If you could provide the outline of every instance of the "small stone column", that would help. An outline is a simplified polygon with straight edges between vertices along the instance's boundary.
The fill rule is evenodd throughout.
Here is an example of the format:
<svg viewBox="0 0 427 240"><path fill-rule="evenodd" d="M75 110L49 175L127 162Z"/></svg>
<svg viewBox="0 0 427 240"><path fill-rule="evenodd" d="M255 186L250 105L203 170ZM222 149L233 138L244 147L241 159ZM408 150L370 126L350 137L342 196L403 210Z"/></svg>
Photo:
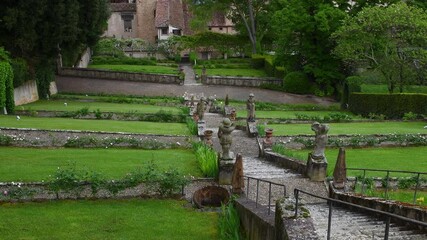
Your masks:
<svg viewBox="0 0 427 240"><path fill-rule="evenodd" d="M236 161L233 168L232 181L232 193L235 194L239 194L239 195L243 193L244 186L245 184L244 185L243 163L243 159L241 154L237 154Z"/></svg>
<svg viewBox="0 0 427 240"><path fill-rule="evenodd" d="M345 149L341 147L340 149L339 147L339 152L336 163L333 175L333 186L338 189L343 189L345 188L345 184L347 180L346 169L346 162Z"/></svg>

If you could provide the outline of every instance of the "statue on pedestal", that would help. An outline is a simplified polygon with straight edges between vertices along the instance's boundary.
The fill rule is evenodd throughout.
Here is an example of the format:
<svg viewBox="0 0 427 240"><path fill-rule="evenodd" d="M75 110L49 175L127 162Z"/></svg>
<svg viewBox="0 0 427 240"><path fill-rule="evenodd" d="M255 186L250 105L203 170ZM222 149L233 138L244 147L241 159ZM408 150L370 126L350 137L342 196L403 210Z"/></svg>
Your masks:
<svg viewBox="0 0 427 240"><path fill-rule="evenodd" d="M315 133L315 145L314 149L311 154L311 156L314 160L319 161L323 161L326 159L325 154L325 150L328 140L328 136L327 134L329 130L329 126L326 124L321 124L317 122L314 122L311 127L311 128Z"/></svg>
<svg viewBox="0 0 427 240"><path fill-rule="evenodd" d="M203 120L204 116L205 108L205 101L204 97L201 97L198 103L196 108L196 112L198 116L198 120Z"/></svg>
<svg viewBox="0 0 427 240"><path fill-rule="evenodd" d="M226 118L224 118L220 127L219 128L218 132L218 136L220 140L220 143L222 147L222 155L221 159L224 160L229 160L233 159L233 155L232 157L230 153L230 149L232 142L232 138L231 133L235 128L232 123L230 119Z"/></svg>
<svg viewBox="0 0 427 240"><path fill-rule="evenodd" d="M252 93L250 93L249 97L246 104L247 108L247 121L250 122L255 122L255 105L254 94Z"/></svg>

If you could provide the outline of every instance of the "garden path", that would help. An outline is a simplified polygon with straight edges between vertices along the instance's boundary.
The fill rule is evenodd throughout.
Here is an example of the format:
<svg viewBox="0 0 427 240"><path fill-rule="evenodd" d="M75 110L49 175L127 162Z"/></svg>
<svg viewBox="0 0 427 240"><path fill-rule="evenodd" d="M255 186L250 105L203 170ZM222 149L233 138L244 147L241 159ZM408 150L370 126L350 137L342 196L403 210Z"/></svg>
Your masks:
<svg viewBox="0 0 427 240"><path fill-rule="evenodd" d="M182 64L181 63L180 68L184 70L183 71L185 74L184 84L185 86L196 85L201 85L201 83L197 83L195 76L195 73L191 65L189 64Z"/></svg>

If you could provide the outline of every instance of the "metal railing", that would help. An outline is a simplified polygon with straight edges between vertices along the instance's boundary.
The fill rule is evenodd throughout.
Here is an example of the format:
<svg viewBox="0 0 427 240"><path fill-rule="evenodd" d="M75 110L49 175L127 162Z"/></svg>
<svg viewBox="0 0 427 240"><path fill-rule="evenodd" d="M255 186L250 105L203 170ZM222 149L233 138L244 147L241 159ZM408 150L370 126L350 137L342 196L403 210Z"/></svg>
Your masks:
<svg viewBox="0 0 427 240"><path fill-rule="evenodd" d="M390 177L390 173L401 173L412 174L416 177L416 181L414 193L413 198L413 204L416 204L417 194L420 187L420 180L421 180L420 176L423 175L427 175L427 172L404 171L392 170L377 169L359 168L346 168L346 170L356 170L363 171L362 181L364 181L366 177L366 173L367 171L378 172L385 172L386 174L385 193L385 199L388 200L389 182ZM362 194L364 193L364 189L362 186L361 192ZM356 177L356 181L355 185L356 185L358 180Z"/></svg>
<svg viewBox="0 0 427 240"><path fill-rule="evenodd" d="M271 205L272 185L283 187L283 197L286 197L286 186L282 184L277 183L262 179L246 176L243 177L247 179L246 192L246 197L249 199L250 180L255 180L256 182L256 197L255 201L256 205L256 209L258 207L259 193L259 183L261 182L268 183L269 188L268 191L268 215L270 215L271 209Z"/></svg>
<svg viewBox="0 0 427 240"><path fill-rule="evenodd" d="M322 199L327 201L329 209L328 217L327 238L329 240L331 232L332 212L333 203L336 203L357 208L384 216L386 220L385 221L386 226L385 227L384 239L387 240L389 235L390 226L390 222L391 218L402 220L402 221L424 227L427 227L427 223L408 218L398 215L370 208L365 207L358 205L335 199L323 197L309 193L305 191L295 188L294 191L294 195L296 200L295 205L295 219L298 215L298 205L299 193L303 193L316 198Z"/></svg>

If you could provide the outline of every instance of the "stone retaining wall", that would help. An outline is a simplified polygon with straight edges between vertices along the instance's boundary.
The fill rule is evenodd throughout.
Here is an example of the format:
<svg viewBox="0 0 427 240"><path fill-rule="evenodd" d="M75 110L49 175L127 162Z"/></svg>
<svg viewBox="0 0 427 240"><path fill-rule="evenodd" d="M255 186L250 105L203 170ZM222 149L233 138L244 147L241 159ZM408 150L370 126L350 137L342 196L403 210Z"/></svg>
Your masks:
<svg viewBox="0 0 427 240"><path fill-rule="evenodd" d="M276 230L274 226L275 217L274 213L267 215L267 207L259 205L256 207L254 202L246 198L240 198L235 200L235 205L240 218L240 220L246 234L247 239L254 240L272 240L276 239L275 234Z"/></svg>
<svg viewBox="0 0 427 240"><path fill-rule="evenodd" d="M403 203L391 200L386 200L374 197L369 197L357 195L354 195L354 193L347 193L336 191L330 183L330 198L332 198L351 203L370 208L387 212L423 222L427 222L427 209L423 208L407 203Z"/></svg>
<svg viewBox="0 0 427 240"><path fill-rule="evenodd" d="M36 81L32 80L26 82L22 85L19 87L14 89L14 101L16 106L17 106L33 102L38 100L39 98Z"/></svg>
<svg viewBox="0 0 427 240"><path fill-rule="evenodd" d="M302 162L295 159L284 156L270 151L265 151L264 154L264 159L268 161L273 162L280 165L282 167L286 169L290 169L297 172L298 173L305 175L306 171L306 164Z"/></svg>
<svg viewBox="0 0 427 240"><path fill-rule="evenodd" d="M263 84L272 84L280 86L282 85L282 79L266 78L242 77L218 76L207 76L206 81L203 77L202 79L202 83L208 85L222 85L237 86L258 87L262 85Z"/></svg>
<svg viewBox="0 0 427 240"><path fill-rule="evenodd" d="M156 74L140 73L124 72L104 70L93 69L81 68L72 68L64 67L60 69L59 75L64 76L78 77L85 78L107 79L118 80L130 81L145 82L149 82L171 84L182 84L184 81L179 79L178 75L164 74Z"/></svg>

